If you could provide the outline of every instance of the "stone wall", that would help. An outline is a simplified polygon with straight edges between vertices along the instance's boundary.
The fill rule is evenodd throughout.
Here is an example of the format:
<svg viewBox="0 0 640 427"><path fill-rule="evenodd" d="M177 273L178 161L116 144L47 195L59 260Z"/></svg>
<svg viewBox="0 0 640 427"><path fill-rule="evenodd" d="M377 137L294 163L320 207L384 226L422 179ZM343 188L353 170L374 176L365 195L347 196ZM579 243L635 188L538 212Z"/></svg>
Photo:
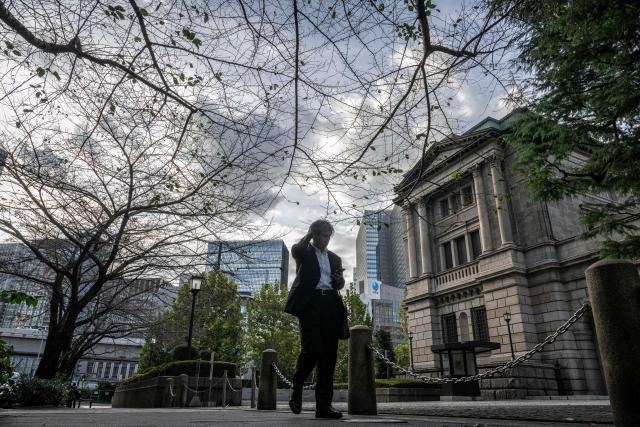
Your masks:
<svg viewBox="0 0 640 427"><path fill-rule="evenodd" d="M211 385L211 391L209 395L209 378L202 378L188 377L184 375L174 377L168 376L155 377L130 384L121 384L116 388L112 402L112 408L144 408L167 407L184 407L188 406L196 392L204 406L222 406L222 388L224 383L222 378L213 378ZM240 406L242 401L242 384L240 378L229 378L230 388L227 384L226 396L227 404L234 406Z"/></svg>
<svg viewBox="0 0 640 427"><path fill-rule="evenodd" d="M499 400L532 398L544 396L557 396L561 394L566 394L563 389L559 389L560 384L557 371L552 365L538 363L527 362L506 372L504 376L480 380L480 391L482 400Z"/></svg>
<svg viewBox="0 0 640 427"><path fill-rule="evenodd" d="M175 400L172 396L172 388L175 387L175 377L156 377L137 382L132 384L120 385L116 388L112 401L112 407L117 408L144 408L167 407L175 406Z"/></svg>

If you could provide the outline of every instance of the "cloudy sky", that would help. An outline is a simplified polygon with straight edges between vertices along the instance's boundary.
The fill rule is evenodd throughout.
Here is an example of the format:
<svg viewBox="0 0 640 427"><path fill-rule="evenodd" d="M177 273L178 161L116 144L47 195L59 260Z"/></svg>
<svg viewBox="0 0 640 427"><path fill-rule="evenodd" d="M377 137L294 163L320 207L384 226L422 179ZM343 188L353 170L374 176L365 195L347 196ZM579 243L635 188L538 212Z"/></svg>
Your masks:
<svg viewBox="0 0 640 427"><path fill-rule="evenodd" d="M392 131L375 140L375 151L366 150L366 144L371 134L365 128L376 129L379 123L357 117L358 105L366 105L370 111L386 113L393 104L391 93L396 86L404 87L388 76L377 79L373 95L356 90L332 98L322 107L318 107L318 95L312 91L302 93L299 124L301 128L299 143L316 161L325 162L324 173L333 168L329 164L354 158L365 147L364 164L374 164L373 156L377 156L378 165L385 156L395 157L390 163L406 171L418 160L421 142L415 135L424 130L426 103L420 100L421 92L416 86L405 104L417 103L418 107L405 113L408 118L405 129L414 135L406 135L407 141L395 145L393 139L403 138ZM269 226L266 232L258 236L246 236L241 229L228 237L239 239L260 239L281 238L289 248L305 234L311 222L324 217L333 223L336 231L329 248L342 257L347 281L351 281L355 262L355 241L358 229L356 221L365 209L377 209L390 206L392 186L402 180L402 174L369 177L366 187L335 188L332 201L322 183L303 184L306 166L313 175L313 168L299 153L295 160L299 161L298 180L290 178L280 191L274 190L274 202L266 213L255 223ZM508 112L502 87L491 77L475 69L470 75L452 73L446 78L445 89L438 90L438 101L454 132L460 134L487 116L500 118ZM321 83L323 78L340 82L361 77L352 75L353 69L341 67L339 57L330 44L315 46L323 39L308 28L308 32L303 31L302 49L308 79L314 78ZM433 41L448 45L447 35L461 33L450 22L461 22L456 17L471 17L467 31L473 33L474 15L477 8L469 9L469 1L454 0L441 3L431 17ZM404 43L399 36L380 46L375 55L377 61L399 67L413 68L421 54L420 41ZM374 37L362 52L350 46L343 51L353 54L352 66L366 75L370 72L366 51L378 43ZM435 54L429 57L427 67L436 74L450 63L444 56ZM293 141L291 115L281 114L278 125L289 141ZM433 126L441 133L434 131L429 137L429 143L450 132L442 120ZM289 268L289 284L295 276L295 263L291 260ZM498 59L492 74L499 75L504 58ZM427 84L434 87L441 75L437 75ZM398 154L398 147L410 148ZM308 71L312 65L316 66L316 72ZM281 107L286 110L288 99ZM365 167L364 173L371 174Z"/></svg>
<svg viewBox="0 0 640 427"><path fill-rule="evenodd" d="M326 218L334 223L336 232L328 248L342 257L345 269L345 278L348 282L352 280L352 272L355 267L356 257L355 241L358 229L355 219L341 215L335 215L331 212L327 213L326 192L317 189L312 194L296 186L287 186L283 192L286 198L281 198L278 203L267 212L267 217L272 225L269 233L283 239L290 251L291 246L305 235L310 223L317 219ZM480 85L476 85L460 91L457 96L461 108L457 111L451 112L460 118L460 132L463 132L479 121L488 116L500 118L509 112L505 104L501 99L504 94ZM292 259L289 266L289 285L293 281L295 274L295 263ZM400 182L401 176L397 175L397 181ZM389 202L380 200L381 205Z"/></svg>

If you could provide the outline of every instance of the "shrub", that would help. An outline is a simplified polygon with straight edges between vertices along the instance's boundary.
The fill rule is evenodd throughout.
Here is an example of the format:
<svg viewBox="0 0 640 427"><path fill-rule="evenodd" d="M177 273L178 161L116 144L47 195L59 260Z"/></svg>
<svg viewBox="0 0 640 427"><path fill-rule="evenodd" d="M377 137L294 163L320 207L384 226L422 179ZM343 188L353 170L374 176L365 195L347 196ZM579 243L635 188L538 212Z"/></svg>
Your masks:
<svg viewBox="0 0 640 427"><path fill-rule="evenodd" d="M194 360L172 362L156 367L152 368L143 373L130 377L119 384L129 384L159 376L177 376L181 374L186 374L190 376L196 376L198 361ZM220 361L213 362L213 377L222 377L224 370L228 370L228 377L235 377L237 370L237 365L232 363ZM200 377L208 377L211 364L209 361L200 361Z"/></svg>
<svg viewBox="0 0 640 427"><path fill-rule="evenodd" d="M205 350L201 350L199 354L200 361L201 360L210 361L211 355L211 351Z"/></svg>
<svg viewBox="0 0 640 427"><path fill-rule="evenodd" d="M50 379L30 378L22 375L16 382L14 388L17 403L23 406L57 406L64 405L67 399L68 393L66 383L58 379Z"/></svg>
<svg viewBox="0 0 640 427"><path fill-rule="evenodd" d="M193 347L189 347L186 345L179 345L174 348L171 353L171 361L183 361L194 360L198 358L199 354L198 350Z"/></svg>

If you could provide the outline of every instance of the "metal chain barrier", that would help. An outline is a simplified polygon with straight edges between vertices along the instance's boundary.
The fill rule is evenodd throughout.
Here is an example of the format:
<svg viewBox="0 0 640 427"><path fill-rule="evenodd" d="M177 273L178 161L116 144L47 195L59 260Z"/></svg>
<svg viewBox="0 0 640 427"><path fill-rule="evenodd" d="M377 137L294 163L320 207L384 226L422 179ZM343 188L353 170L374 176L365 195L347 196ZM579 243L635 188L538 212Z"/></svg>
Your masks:
<svg viewBox="0 0 640 427"><path fill-rule="evenodd" d="M279 378L291 388L293 388L293 383L282 374L275 362L271 364ZM304 390L310 390L315 389L316 384L311 384L313 385L308 385L303 387Z"/></svg>
<svg viewBox="0 0 640 427"><path fill-rule="evenodd" d="M272 365L279 378L291 388L293 388L293 383L283 375L274 361ZM340 360L336 362L336 366L348 359L348 351ZM303 387L304 390L311 390L315 389L316 385L317 384L311 384L313 385L308 385Z"/></svg>
<svg viewBox="0 0 640 427"><path fill-rule="evenodd" d="M500 374L509 369L516 367L529 359L535 354L543 350L545 346L556 341L557 338L562 335L588 311L590 310L590 306L588 302L584 302L580 308L563 324L553 333L545 338L542 342L535 345L532 349L513 360L490 370L472 376L456 378L446 378L430 377L418 374L400 366L389 359L384 355L382 351L371 345L369 346L379 359L383 361L388 365L406 375L434 384L457 383L461 383L473 381L491 377Z"/></svg>
<svg viewBox="0 0 640 427"><path fill-rule="evenodd" d="M230 391L237 392L238 392L238 390L233 388L232 384L230 382L228 377L226 380L226 381L228 385L228 387L232 390Z"/></svg>
<svg viewBox="0 0 640 427"><path fill-rule="evenodd" d="M187 385L185 385L185 388L193 393L200 393L208 391L208 389L201 390L193 389Z"/></svg>

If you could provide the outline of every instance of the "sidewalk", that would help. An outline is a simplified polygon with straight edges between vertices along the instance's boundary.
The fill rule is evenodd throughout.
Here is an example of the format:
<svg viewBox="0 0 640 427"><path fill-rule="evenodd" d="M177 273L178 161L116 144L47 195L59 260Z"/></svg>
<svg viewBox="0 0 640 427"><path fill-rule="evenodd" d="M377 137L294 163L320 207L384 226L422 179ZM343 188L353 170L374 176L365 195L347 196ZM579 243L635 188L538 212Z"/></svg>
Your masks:
<svg viewBox="0 0 640 427"><path fill-rule="evenodd" d="M496 401L410 402L378 403L378 413L388 415L416 415L432 417L444 417L501 420L540 421L563 423L582 423L613 424L612 410L609 401L605 400L514 400L512 401ZM305 403L302 407L306 410L314 410L314 405ZM340 403L333 405L337 408L346 411L346 404Z"/></svg>
<svg viewBox="0 0 640 427"><path fill-rule="evenodd" d="M0 424L7 427L22 426L145 426L236 426L240 424L254 424L262 426L295 426L299 425L324 426L343 425L352 423L384 425L401 424L439 427L476 426L489 427L496 426L527 427L543 425L580 427L590 425L612 425L611 409L607 401L597 400L569 401L417 402L395 403L378 403L378 416L351 416L346 414L346 404L338 403L333 406L345 412L345 419L338 421L317 420L314 416L314 405L309 403L303 404L303 414L293 415L282 401L276 411L257 411L246 406L229 408L163 408L131 409L103 407L72 409L19 409L0 412Z"/></svg>

